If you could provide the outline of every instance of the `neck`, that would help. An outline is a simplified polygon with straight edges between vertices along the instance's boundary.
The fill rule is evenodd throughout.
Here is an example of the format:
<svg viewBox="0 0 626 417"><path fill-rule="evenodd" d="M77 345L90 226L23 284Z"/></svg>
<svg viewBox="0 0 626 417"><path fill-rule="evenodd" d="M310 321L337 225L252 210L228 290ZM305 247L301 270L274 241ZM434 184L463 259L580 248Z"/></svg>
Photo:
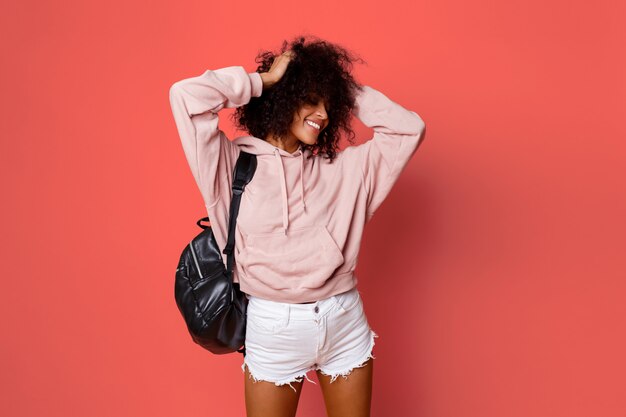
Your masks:
<svg viewBox="0 0 626 417"><path fill-rule="evenodd" d="M266 141L276 147L284 150L290 153L297 151L300 145L300 141L294 137L287 140L284 140L280 138L275 137L275 136L271 134L266 137Z"/></svg>

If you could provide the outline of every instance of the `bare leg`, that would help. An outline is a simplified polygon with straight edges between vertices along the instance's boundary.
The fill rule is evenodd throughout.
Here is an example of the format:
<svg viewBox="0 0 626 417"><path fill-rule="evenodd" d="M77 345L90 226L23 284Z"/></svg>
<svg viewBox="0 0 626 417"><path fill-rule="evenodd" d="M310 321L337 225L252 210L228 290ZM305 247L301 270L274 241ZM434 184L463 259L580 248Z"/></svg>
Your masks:
<svg viewBox="0 0 626 417"><path fill-rule="evenodd" d="M331 376L324 375L318 369L317 373L324 399L328 417L369 417L371 405L373 373L373 358L370 358L363 367L354 368L347 378L340 376L331 383Z"/></svg>
<svg viewBox="0 0 626 417"><path fill-rule="evenodd" d="M244 379L245 377L245 393L246 413L247 417L295 417L299 400L303 384L303 382L292 382L291 385L296 389L296 393L288 384L277 386L272 382L258 380L254 381L251 377L247 366L245 366Z"/></svg>

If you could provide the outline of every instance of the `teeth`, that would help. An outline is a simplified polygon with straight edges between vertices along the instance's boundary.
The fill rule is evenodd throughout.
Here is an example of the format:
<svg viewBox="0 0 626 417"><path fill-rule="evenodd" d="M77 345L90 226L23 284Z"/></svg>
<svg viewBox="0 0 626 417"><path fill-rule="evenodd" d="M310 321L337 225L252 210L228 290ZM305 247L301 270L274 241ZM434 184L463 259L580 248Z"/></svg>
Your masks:
<svg viewBox="0 0 626 417"><path fill-rule="evenodd" d="M319 130L320 128L321 127L317 124L309 120L305 121L310 125L314 127Z"/></svg>

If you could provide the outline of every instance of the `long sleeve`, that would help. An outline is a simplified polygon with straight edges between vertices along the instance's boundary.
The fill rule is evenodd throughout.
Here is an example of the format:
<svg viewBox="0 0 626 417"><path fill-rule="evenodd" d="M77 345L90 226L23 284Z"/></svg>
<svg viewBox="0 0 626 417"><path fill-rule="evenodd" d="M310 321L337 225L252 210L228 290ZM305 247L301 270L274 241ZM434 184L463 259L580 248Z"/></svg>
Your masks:
<svg viewBox="0 0 626 417"><path fill-rule="evenodd" d="M222 193L230 193L230 189L226 189L231 182L232 172L238 153L237 146L230 141L218 126L218 112L223 108L234 108L247 104L252 97L261 96L263 86L260 74L256 72L249 73L241 66L232 66L214 70L206 70L202 75L177 81L170 87L169 94L171 108L187 161L207 207L213 206L219 199Z"/></svg>
<svg viewBox="0 0 626 417"><path fill-rule="evenodd" d="M359 145L347 147L342 153L343 163L357 173L355 164L362 170L364 186L367 193L367 219L369 220L388 194L422 141L425 131L425 123L418 114L405 108L391 100L381 92L365 84L362 91L357 94L355 107L352 113L365 125L373 129L374 133L373 137L366 142Z"/></svg>

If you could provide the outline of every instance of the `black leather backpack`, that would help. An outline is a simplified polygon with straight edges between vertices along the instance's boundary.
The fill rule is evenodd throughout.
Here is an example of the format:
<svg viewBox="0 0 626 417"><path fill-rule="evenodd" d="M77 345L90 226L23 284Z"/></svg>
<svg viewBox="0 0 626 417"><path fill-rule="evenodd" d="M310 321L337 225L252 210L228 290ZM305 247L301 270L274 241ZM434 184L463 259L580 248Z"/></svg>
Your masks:
<svg viewBox="0 0 626 417"><path fill-rule="evenodd" d="M183 250L176 270L175 287L175 297L178 308L184 319L193 341L214 354L222 354L240 352L245 356L245 346L239 349L245 342L247 299L246 294L240 291L239 284L232 281L234 258L235 226L242 194L246 186L252 178L256 169L256 155L241 151L234 170L227 243L223 253L227 255L227 266L225 267L220 251L210 226L202 225L202 221L209 221L208 216L198 220L197 225L203 229Z"/></svg>

